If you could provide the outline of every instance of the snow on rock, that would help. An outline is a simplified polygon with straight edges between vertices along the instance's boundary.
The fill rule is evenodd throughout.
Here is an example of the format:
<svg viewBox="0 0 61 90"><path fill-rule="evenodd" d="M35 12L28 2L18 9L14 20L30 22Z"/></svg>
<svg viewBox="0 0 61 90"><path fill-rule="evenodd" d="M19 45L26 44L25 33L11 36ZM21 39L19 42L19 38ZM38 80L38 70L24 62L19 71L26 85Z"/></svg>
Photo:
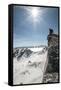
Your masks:
<svg viewBox="0 0 61 90"><path fill-rule="evenodd" d="M44 49L45 48L40 49L39 47L38 51L35 47L33 51L33 49L34 48L30 49L31 48L25 50L24 48L22 56L18 59L20 60L18 60L17 56L22 53L19 53L22 51L20 50L19 49L20 52L17 53L16 57L13 58L13 83L14 85L21 84L27 84L38 83L42 83L44 71L45 69L45 65L47 61L47 50ZM29 57L25 57L27 56L25 55L29 53L30 54ZM38 52L42 52L44 50L44 52L42 54ZM36 50L36 54L35 52ZM27 52L28 50L28 53Z"/></svg>

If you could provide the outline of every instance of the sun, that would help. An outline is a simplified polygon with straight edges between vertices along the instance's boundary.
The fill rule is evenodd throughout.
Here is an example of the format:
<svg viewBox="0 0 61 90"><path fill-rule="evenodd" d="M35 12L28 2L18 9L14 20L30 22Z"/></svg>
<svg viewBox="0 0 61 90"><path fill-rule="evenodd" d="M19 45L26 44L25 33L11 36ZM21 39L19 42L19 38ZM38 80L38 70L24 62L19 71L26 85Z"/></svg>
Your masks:
<svg viewBox="0 0 61 90"><path fill-rule="evenodd" d="M37 21L37 23L41 21L40 20L42 16L42 10L40 8L36 7L28 7L30 8L26 8L27 12L28 18L29 21L33 21L34 25Z"/></svg>
<svg viewBox="0 0 61 90"><path fill-rule="evenodd" d="M31 14L33 18L37 18L38 16L38 9L36 8L32 8L31 13Z"/></svg>

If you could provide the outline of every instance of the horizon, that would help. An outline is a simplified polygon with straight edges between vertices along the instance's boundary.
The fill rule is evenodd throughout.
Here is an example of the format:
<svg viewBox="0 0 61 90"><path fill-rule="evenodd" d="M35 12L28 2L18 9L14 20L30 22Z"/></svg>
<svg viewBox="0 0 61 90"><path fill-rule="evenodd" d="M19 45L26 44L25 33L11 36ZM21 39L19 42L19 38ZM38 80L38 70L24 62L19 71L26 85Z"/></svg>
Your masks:
<svg viewBox="0 0 61 90"><path fill-rule="evenodd" d="M28 46L22 47L24 46L20 47L14 47L14 49L17 48L36 48L45 47L49 47L45 45L40 45L38 46Z"/></svg>

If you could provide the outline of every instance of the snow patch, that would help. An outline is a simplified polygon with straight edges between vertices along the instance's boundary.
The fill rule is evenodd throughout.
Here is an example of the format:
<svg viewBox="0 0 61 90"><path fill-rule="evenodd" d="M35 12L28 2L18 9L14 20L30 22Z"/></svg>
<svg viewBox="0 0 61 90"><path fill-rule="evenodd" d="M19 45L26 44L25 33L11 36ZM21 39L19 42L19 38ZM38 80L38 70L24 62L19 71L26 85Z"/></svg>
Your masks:
<svg viewBox="0 0 61 90"><path fill-rule="evenodd" d="M47 52L46 50L43 54L33 53L30 54L32 55L27 58L23 56L19 59L19 62L16 57L14 58L13 59L13 83L14 85L21 84L27 84L38 83L42 83L43 79L44 69L45 71L45 65L47 61ZM40 49L36 48L30 48L31 50L35 52L38 51L42 51L43 48L38 48Z"/></svg>

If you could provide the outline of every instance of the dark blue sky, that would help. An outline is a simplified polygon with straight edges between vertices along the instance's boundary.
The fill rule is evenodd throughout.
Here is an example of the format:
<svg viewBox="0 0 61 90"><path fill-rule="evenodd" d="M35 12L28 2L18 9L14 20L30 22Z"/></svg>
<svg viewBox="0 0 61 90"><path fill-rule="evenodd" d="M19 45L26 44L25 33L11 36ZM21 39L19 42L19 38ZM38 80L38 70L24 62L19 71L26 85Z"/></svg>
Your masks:
<svg viewBox="0 0 61 90"><path fill-rule="evenodd" d="M36 18L32 17L31 13L33 8L34 7L26 6L14 6L14 9L13 16L14 14L13 19L13 31L14 29L13 36L13 47L17 47L28 46L32 46L43 45L47 45L47 37L49 30L49 28L52 28L56 34L57 32L58 34L58 8L50 8L42 7L44 8L40 7L37 7L38 13L37 17Z"/></svg>

